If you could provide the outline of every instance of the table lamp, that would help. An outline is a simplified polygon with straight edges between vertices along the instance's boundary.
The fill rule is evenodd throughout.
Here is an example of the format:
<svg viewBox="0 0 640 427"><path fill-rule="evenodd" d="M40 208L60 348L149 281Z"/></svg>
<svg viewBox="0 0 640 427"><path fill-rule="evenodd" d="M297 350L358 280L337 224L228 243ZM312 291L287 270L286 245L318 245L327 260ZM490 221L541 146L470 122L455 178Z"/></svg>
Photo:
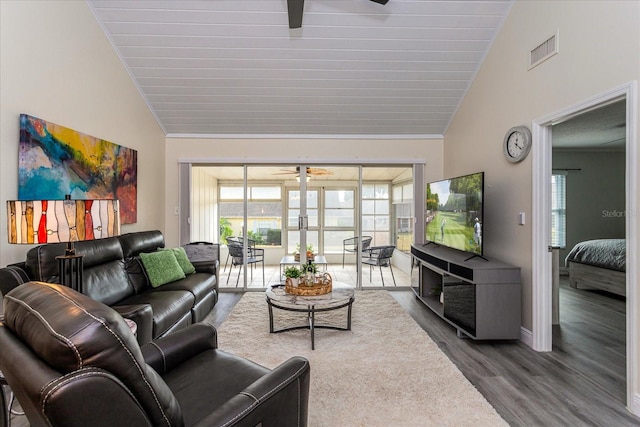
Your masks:
<svg viewBox="0 0 640 427"><path fill-rule="evenodd" d="M82 254L76 254L74 242L117 236L120 232L120 225L119 204L118 200L97 199L89 200L72 200L68 197L64 200L27 200L7 201L7 213L8 239L10 244L41 244L63 242L67 243L64 255L58 256L60 280L62 284L82 293Z"/></svg>

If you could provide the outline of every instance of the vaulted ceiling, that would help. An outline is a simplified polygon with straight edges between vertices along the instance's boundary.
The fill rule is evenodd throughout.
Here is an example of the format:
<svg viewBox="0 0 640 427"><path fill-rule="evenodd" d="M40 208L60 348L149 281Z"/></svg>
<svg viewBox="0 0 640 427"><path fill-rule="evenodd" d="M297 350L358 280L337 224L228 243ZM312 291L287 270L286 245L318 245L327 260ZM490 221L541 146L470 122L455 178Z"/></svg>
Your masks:
<svg viewBox="0 0 640 427"><path fill-rule="evenodd" d="M443 135L511 7L511 0L467 1L390 0L385 6L369 0L305 0L301 29L289 29L286 0L140 0L134 1L86 0L160 123L168 135L327 136L362 136L423 137Z"/></svg>

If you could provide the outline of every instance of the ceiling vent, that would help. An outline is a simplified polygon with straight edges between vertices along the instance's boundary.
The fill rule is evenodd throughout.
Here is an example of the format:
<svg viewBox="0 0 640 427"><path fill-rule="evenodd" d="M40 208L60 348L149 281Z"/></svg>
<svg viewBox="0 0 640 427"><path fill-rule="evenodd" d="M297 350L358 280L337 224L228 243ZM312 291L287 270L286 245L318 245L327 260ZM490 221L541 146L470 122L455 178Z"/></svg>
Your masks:
<svg viewBox="0 0 640 427"><path fill-rule="evenodd" d="M558 53L558 32L550 37L530 51L529 58L529 70L540 64L549 58L553 56Z"/></svg>

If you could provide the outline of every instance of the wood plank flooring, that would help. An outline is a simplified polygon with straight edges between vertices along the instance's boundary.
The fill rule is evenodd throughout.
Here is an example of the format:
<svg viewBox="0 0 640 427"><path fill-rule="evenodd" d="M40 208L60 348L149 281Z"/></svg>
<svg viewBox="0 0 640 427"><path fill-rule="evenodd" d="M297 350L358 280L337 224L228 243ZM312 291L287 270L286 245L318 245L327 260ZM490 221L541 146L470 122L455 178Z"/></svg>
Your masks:
<svg viewBox="0 0 640 427"><path fill-rule="evenodd" d="M552 353L537 353L519 341L501 341L481 342L457 338L455 330L418 301L410 290L391 291L392 295L431 337L469 380L496 409L510 426L640 426L640 420L625 409L625 305L623 299L597 292L576 290L567 286L563 279L560 294L560 325L554 327L554 344ZM212 316L214 324L220 326L242 295L238 293L222 293ZM13 417L13 427L29 426L23 417ZM423 366L415 369L428 369L428 359Z"/></svg>
<svg viewBox="0 0 640 427"><path fill-rule="evenodd" d="M560 325L554 326L553 352L537 353L521 342L502 341L482 342L456 338L455 330L418 302L410 292L392 292L395 298L432 338L511 426L640 426L640 419L626 411L625 348L625 304L623 299L591 291L581 291L562 285L560 301Z"/></svg>

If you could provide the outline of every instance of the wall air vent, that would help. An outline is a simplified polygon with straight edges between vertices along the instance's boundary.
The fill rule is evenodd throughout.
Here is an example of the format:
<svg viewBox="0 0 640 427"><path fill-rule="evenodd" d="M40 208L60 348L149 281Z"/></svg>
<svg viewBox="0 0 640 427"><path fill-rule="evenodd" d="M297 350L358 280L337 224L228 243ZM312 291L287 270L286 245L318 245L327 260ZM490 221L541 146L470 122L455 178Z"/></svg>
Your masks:
<svg viewBox="0 0 640 427"><path fill-rule="evenodd" d="M555 34L548 38L543 42L531 50L529 56L529 70L540 64L549 58L553 56L558 53L558 32Z"/></svg>

